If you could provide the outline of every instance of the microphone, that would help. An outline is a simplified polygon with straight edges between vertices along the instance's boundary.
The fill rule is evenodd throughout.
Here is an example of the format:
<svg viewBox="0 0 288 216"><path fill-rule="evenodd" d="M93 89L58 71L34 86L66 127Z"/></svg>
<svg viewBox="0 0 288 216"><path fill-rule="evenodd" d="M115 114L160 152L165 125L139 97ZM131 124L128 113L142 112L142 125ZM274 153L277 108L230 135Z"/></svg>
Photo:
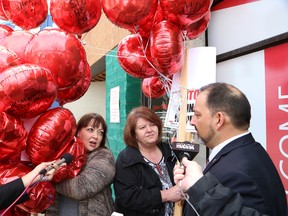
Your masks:
<svg viewBox="0 0 288 216"><path fill-rule="evenodd" d="M199 144L193 143L186 141L182 142L172 142L172 149L176 156L179 162L181 163L182 159L185 157L189 160L193 160L195 157L199 152Z"/></svg>
<svg viewBox="0 0 288 216"><path fill-rule="evenodd" d="M60 160L55 163L59 166L63 163L65 162L67 165L72 162L73 158L72 154L68 153L64 153L66 154L63 154ZM44 175L49 171L54 168L52 165L50 165L44 169L42 169L39 173L39 174Z"/></svg>

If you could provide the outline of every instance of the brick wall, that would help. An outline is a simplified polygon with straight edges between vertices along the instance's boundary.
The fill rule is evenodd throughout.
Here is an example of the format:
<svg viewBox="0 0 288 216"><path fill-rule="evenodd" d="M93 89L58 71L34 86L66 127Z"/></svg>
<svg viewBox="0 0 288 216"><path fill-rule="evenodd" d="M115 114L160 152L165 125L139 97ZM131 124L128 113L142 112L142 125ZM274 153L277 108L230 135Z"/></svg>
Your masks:
<svg viewBox="0 0 288 216"><path fill-rule="evenodd" d="M87 60L90 66L96 62L102 57L108 53L111 50L116 47L121 39L130 34L131 33L127 30L119 27L109 21L106 16L102 11L101 17L99 21L95 27L91 30L89 32L85 33L82 35L82 39L85 43L84 47L86 51L87 56ZM115 53L111 54L115 55Z"/></svg>

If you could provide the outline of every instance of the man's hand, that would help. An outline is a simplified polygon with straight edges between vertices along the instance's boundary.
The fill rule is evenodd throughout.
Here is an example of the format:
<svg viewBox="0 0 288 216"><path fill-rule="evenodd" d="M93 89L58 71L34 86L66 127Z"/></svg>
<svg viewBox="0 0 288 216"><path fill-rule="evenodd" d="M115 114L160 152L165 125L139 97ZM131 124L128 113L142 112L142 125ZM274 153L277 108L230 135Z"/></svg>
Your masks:
<svg viewBox="0 0 288 216"><path fill-rule="evenodd" d="M178 185L180 185L180 180L181 182L182 190L185 192L199 180L203 175L201 166L196 162L194 161L189 161L185 156L182 160L182 164L180 167L180 164L175 165L173 173L174 173L174 182Z"/></svg>

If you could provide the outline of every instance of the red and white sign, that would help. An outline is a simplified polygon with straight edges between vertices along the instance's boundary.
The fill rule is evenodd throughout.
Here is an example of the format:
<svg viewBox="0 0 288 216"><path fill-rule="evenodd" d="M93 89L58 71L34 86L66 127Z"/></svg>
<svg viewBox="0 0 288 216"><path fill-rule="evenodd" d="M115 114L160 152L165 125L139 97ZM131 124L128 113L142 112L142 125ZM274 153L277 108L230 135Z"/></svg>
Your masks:
<svg viewBox="0 0 288 216"><path fill-rule="evenodd" d="M279 173L285 188L286 194L288 196L288 43L266 49L264 53L265 59L265 69L266 101L266 149L268 153L272 159Z"/></svg>

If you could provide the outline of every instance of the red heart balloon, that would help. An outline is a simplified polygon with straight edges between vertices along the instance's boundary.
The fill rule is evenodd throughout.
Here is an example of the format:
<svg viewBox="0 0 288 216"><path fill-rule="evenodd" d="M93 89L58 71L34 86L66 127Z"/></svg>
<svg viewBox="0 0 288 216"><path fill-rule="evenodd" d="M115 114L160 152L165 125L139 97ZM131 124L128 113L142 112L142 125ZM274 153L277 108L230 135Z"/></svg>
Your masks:
<svg viewBox="0 0 288 216"><path fill-rule="evenodd" d="M25 63L25 50L28 43L32 38L34 34L30 32L26 31L17 30L12 32L3 39L0 43L0 45L1 45L13 51L19 58L21 62L21 63Z"/></svg>
<svg viewBox="0 0 288 216"><path fill-rule="evenodd" d="M72 86L62 89L58 89L57 101L59 102L60 106L61 106L69 102L72 102L77 100L83 96L87 91L90 85L92 76L89 64L87 63L86 65L85 72L84 72L82 77L77 81L77 83Z"/></svg>
<svg viewBox="0 0 288 216"><path fill-rule="evenodd" d="M213 2L213 0L160 0L160 4L163 11L166 19L179 26L182 30L184 29L189 25L201 19L207 12L210 8Z"/></svg>
<svg viewBox="0 0 288 216"><path fill-rule="evenodd" d="M47 0L28 0L30 1L24 0L2 0L2 6L8 20L9 20L15 24L23 29L28 30L35 28L41 25L45 20L48 14L48 7Z"/></svg>
<svg viewBox="0 0 288 216"><path fill-rule="evenodd" d="M57 159L57 154L67 147L74 136L76 131L76 121L71 111L65 108L60 107L56 107L46 111L44 114L40 115L32 127L28 135L27 142L27 146L26 150L33 164L36 165L40 163L45 161L49 161Z"/></svg>
<svg viewBox="0 0 288 216"><path fill-rule="evenodd" d="M207 29L210 22L211 14L210 9L203 18L202 18L198 21L194 23L193 23L186 28L186 36L191 40L192 40L198 37Z"/></svg>
<svg viewBox="0 0 288 216"><path fill-rule="evenodd" d="M156 12L150 11L148 15L144 18L140 20L139 21L139 26L137 30L138 33L143 37L149 38L151 33L152 28L158 23L164 20L164 15L161 7L159 6L161 5L157 5L157 9Z"/></svg>
<svg viewBox="0 0 288 216"><path fill-rule="evenodd" d="M59 88L65 88L74 85L82 76L85 70L86 64L86 53L84 48L79 39L73 35L59 29L49 28L51 29L45 29L34 35L27 45L25 52L25 58L26 62L36 64L45 67L55 74L57 78L57 83Z"/></svg>
<svg viewBox="0 0 288 216"><path fill-rule="evenodd" d="M3 99L9 102L9 107L7 111L8 113L21 118L32 118L37 116L47 110L51 106L53 102L56 97L57 91L57 86L54 74L45 68L37 65L27 64L22 64L7 69L0 74L0 95L3 95Z"/></svg>
<svg viewBox="0 0 288 216"><path fill-rule="evenodd" d="M62 167L54 174L53 178L53 182L57 183L58 182L62 181L65 179L76 177L79 173L86 162L86 151L83 143L79 138L75 137L74 138L70 143L67 149L63 151L73 155L73 161L69 164L66 166ZM61 154L57 154L57 158L61 158Z"/></svg>
<svg viewBox="0 0 288 216"><path fill-rule="evenodd" d="M124 1L114 0L102 0L102 8L107 17L111 22L120 27L130 30L130 31L135 33L135 31L139 25L139 21L144 20L148 17L149 17L151 13L154 14L156 10L158 1L156 0L128 0Z"/></svg>
<svg viewBox="0 0 288 216"><path fill-rule="evenodd" d="M100 0L87 0L83 1L59 0L50 0L50 12L53 20L58 27L70 33L77 34L82 34L92 29L98 22L100 18L101 14L101 4Z"/></svg>
<svg viewBox="0 0 288 216"><path fill-rule="evenodd" d="M149 52L145 51L145 50L147 46L147 41L139 35L137 34L133 34L127 36L120 41L118 45L118 52L117 50L118 61L122 68L130 75L137 78L144 78L153 76L157 74L157 71L147 62L152 60L148 57Z"/></svg>
<svg viewBox="0 0 288 216"><path fill-rule="evenodd" d="M164 96L167 91L165 87L165 85L163 85L163 81L158 77L151 77L143 79L142 84L142 91L146 97L151 98L159 98L163 96Z"/></svg>
<svg viewBox="0 0 288 216"><path fill-rule="evenodd" d="M154 26L151 32L150 43L151 60L156 69L165 76L172 75L176 73L181 70L184 62L184 42L181 33L180 29L175 25L170 22L165 20L161 22Z"/></svg>

